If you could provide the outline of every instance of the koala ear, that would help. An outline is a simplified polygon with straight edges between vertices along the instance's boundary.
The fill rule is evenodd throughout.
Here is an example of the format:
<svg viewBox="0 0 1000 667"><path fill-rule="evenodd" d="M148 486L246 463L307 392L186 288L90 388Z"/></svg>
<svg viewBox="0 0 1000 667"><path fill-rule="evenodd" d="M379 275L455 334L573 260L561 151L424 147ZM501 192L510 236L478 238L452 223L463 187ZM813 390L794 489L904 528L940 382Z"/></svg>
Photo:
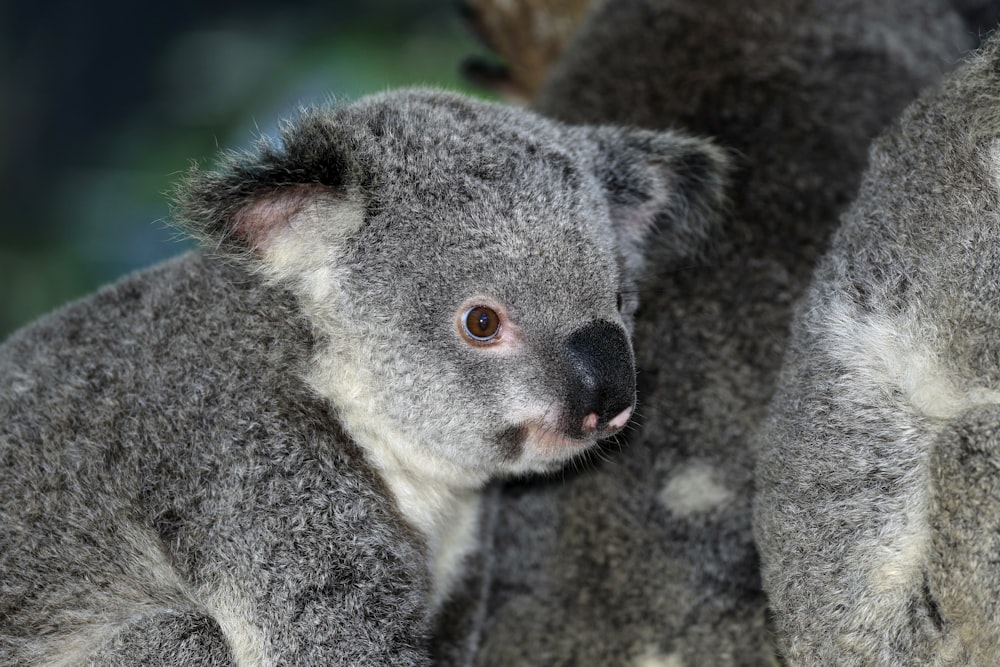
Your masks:
<svg viewBox="0 0 1000 667"><path fill-rule="evenodd" d="M725 152L709 141L676 133L601 126L590 131L599 148L595 173L605 189L619 241L620 254L625 270L635 277L645 264L649 240L655 233L658 247L665 248L667 261L695 254L718 220L724 204L729 168L729 159Z"/></svg>
<svg viewBox="0 0 1000 667"><path fill-rule="evenodd" d="M332 124L320 111L305 111L296 122L282 126L280 145L263 138L249 151L223 153L215 171L205 171L194 165L175 189L173 195L173 218L176 223L204 244L224 254L249 259L264 259L276 242L296 229L306 219L315 218L317 214L339 226L360 224L359 215L337 215L339 209L355 212L361 207L351 195L358 170L350 152ZM350 233L354 229L329 229L326 236L335 237Z"/></svg>

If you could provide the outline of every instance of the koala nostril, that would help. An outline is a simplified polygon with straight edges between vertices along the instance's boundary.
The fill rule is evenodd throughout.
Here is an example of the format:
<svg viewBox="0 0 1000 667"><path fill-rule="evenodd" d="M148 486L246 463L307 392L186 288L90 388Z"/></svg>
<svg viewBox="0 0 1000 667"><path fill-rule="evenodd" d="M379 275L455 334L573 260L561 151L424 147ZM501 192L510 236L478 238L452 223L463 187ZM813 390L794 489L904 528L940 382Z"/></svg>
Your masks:
<svg viewBox="0 0 1000 667"><path fill-rule="evenodd" d="M608 421L607 429L619 430L627 424L632 414L632 407L630 406Z"/></svg>
<svg viewBox="0 0 1000 667"><path fill-rule="evenodd" d="M593 412L589 413L584 419L582 424L581 433L585 436L591 435L598 431L605 431L609 433L621 430L628 422L632 414L632 407L629 406L608 420L602 420L597 413Z"/></svg>
<svg viewBox="0 0 1000 667"><path fill-rule="evenodd" d="M635 397L635 372L630 343L622 327L603 321L597 321L583 327L572 334L567 342L568 374L566 390L567 425L570 431L582 435L590 435L599 430L617 429L624 425L631 413Z"/></svg>

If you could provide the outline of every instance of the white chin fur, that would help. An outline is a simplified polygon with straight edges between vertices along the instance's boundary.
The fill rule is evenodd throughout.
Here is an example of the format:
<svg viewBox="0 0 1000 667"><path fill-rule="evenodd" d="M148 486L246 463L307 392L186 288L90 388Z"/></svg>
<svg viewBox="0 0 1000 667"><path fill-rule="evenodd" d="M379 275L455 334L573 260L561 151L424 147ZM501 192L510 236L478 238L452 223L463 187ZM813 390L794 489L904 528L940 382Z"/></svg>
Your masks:
<svg viewBox="0 0 1000 667"><path fill-rule="evenodd" d="M522 446L521 456L509 468L509 472L514 475L551 472L561 469L574 459L579 457L596 444L597 440L592 438L580 439L570 438L557 431L535 428L531 428Z"/></svg>

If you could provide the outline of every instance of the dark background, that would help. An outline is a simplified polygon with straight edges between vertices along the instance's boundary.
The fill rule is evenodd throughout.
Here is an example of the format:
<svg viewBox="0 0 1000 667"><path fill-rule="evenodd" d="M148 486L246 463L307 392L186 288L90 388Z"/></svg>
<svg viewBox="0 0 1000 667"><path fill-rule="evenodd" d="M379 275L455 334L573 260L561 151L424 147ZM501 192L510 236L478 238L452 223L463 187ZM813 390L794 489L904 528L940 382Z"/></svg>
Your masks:
<svg viewBox="0 0 1000 667"><path fill-rule="evenodd" d="M179 253L191 244L164 223L168 213L166 191L192 160L210 163L218 147L236 148L249 144L258 134L273 135L279 119L303 103L353 99L363 94L410 84L430 84L476 93L462 82L457 71L462 58L484 51L463 24L454 0L362 0L270 2L248 1L145 3L16 0L0 4L0 177L0 339L29 320L124 273Z"/></svg>

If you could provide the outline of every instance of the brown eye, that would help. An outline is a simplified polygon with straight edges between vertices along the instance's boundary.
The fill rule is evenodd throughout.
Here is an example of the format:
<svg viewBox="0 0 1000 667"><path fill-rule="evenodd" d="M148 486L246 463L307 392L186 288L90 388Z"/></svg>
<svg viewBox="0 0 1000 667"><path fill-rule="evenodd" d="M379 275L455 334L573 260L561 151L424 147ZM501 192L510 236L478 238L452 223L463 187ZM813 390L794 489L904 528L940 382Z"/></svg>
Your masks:
<svg viewBox="0 0 1000 667"><path fill-rule="evenodd" d="M485 306L475 306L467 310L463 318L464 332L473 340L479 342L486 342L492 340L499 333L500 325L500 317L494 310Z"/></svg>

